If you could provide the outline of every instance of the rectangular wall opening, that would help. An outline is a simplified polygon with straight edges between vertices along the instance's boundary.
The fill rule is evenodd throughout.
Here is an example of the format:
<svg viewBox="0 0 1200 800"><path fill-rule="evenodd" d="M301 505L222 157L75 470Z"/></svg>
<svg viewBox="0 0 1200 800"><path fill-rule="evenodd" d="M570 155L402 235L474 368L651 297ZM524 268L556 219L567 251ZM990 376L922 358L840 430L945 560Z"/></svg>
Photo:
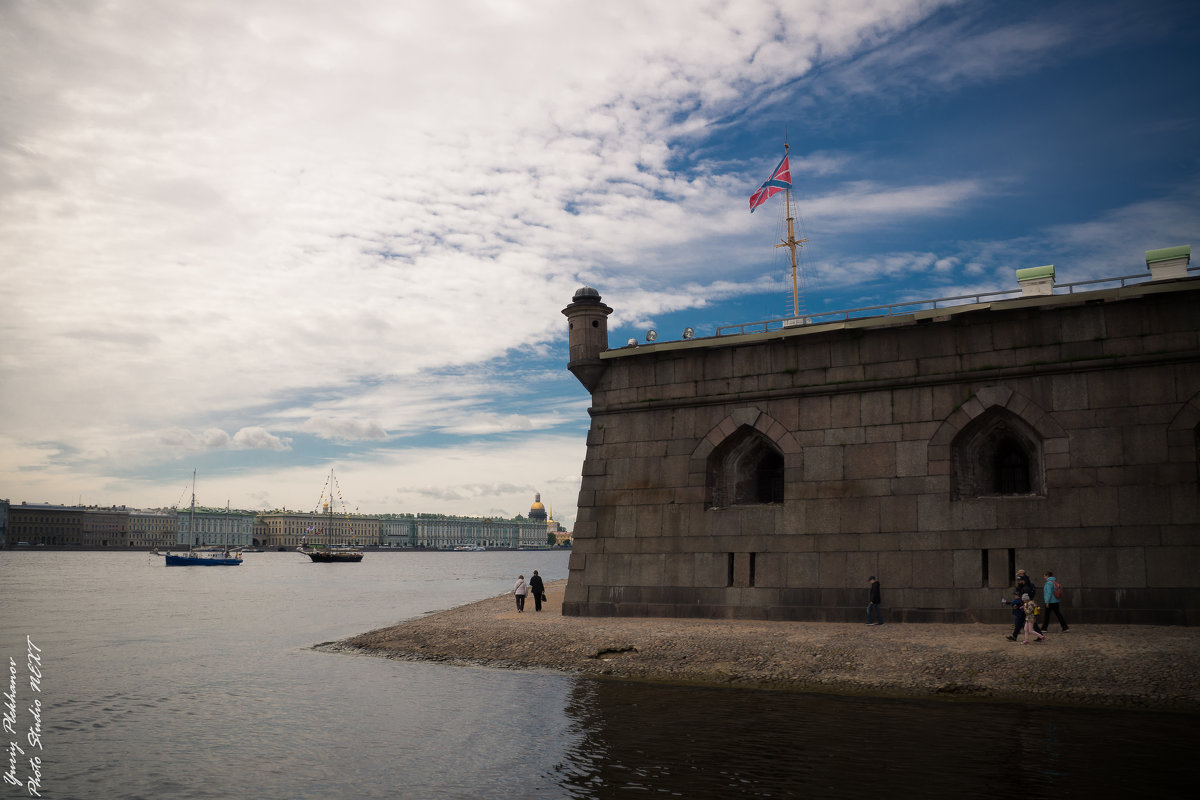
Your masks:
<svg viewBox="0 0 1200 800"><path fill-rule="evenodd" d="M989 584L989 563L988 550L984 548L981 552L981 586L986 588Z"/></svg>
<svg viewBox="0 0 1200 800"><path fill-rule="evenodd" d="M1015 548L1009 548L1007 552L1008 554L1008 565L1007 580L1009 585L1015 585L1017 568L1016 565Z"/></svg>
<svg viewBox="0 0 1200 800"><path fill-rule="evenodd" d="M732 587L734 584L734 563L735 559L733 553L728 553L727 587Z"/></svg>
<svg viewBox="0 0 1200 800"><path fill-rule="evenodd" d="M748 585L751 587L755 586L756 553L749 553L749 570Z"/></svg>

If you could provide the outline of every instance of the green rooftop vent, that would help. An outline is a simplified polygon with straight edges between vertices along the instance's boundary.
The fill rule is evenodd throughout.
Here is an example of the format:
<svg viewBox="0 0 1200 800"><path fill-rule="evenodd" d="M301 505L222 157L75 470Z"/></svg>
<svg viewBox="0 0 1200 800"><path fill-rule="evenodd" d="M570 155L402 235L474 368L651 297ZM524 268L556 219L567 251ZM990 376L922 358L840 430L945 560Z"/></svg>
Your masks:
<svg viewBox="0 0 1200 800"><path fill-rule="evenodd" d="M1146 251L1146 263L1151 272L1153 280L1161 280L1187 277L1187 267L1190 261L1190 245L1179 246Z"/></svg>
<svg viewBox="0 0 1200 800"><path fill-rule="evenodd" d="M1055 269L1054 265L1048 265L1037 267L1027 268L1016 270L1016 276L1023 296L1047 295L1052 294L1053 290Z"/></svg>

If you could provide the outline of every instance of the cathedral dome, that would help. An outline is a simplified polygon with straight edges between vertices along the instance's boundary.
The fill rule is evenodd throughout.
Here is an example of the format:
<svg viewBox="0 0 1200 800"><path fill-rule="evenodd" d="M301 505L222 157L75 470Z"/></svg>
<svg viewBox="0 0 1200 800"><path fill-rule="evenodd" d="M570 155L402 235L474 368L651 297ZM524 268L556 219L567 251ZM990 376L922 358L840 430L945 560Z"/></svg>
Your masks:
<svg viewBox="0 0 1200 800"><path fill-rule="evenodd" d="M529 516L530 520L540 520L545 521L547 518L547 514L544 506L540 499L540 493L535 495L535 501L531 506Z"/></svg>

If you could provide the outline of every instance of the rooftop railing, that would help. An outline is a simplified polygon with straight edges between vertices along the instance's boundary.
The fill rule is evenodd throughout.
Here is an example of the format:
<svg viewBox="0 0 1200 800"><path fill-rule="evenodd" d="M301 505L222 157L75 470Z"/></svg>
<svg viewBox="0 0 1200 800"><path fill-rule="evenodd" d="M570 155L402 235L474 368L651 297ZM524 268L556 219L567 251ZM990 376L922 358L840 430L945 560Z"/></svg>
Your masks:
<svg viewBox="0 0 1200 800"><path fill-rule="evenodd" d="M924 300L902 302L825 312L803 313L798 317L781 318L717 327L715 336L721 336L765 332L789 328L866 318L895 316L923 311L1009 299L1022 296L1022 289L1016 288ZM1105 288L1115 288L1149 282L1152 276L1149 272L1121 277L1096 279L1055 285L1052 294L1065 295ZM1187 271L1191 275L1200 274L1200 266L1189 267Z"/></svg>

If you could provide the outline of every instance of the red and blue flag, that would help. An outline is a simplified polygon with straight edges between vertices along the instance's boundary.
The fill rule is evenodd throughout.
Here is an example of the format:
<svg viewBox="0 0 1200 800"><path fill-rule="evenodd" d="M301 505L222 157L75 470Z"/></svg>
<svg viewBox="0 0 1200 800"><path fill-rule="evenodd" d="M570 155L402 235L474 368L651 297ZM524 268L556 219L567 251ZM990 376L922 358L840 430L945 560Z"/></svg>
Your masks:
<svg viewBox="0 0 1200 800"><path fill-rule="evenodd" d="M791 182L789 156L785 153L783 158L767 180L758 187L750 197L749 203L751 214L759 206L766 202L772 196L779 192L790 188Z"/></svg>

